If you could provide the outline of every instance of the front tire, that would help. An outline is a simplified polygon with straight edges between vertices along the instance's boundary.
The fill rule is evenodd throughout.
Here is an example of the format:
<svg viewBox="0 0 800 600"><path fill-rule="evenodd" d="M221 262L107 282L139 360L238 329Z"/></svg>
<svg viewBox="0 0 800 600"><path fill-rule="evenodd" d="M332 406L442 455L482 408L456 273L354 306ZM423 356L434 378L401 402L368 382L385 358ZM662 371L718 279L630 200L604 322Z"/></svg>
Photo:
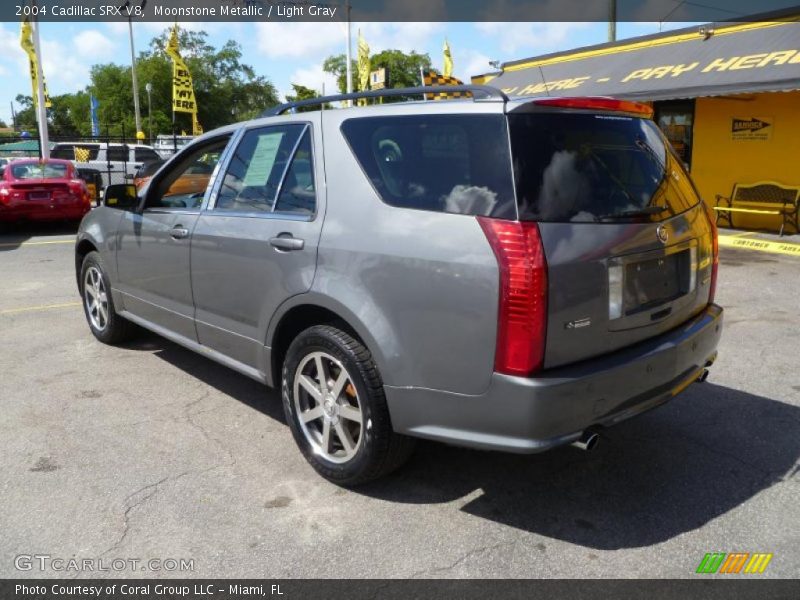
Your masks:
<svg viewBox="0 0 800 600"><path fill-rule="evenodd" d="M118 315L115 310L112 296L110 282L102 258L98 252L94 251L87 254L82 263L80 279L80 290L84 312L92 334L101 342L112 345L128 340L132 336L134 329L133 324Z"/></svg>
<svg viewBox="0 0 800 600"><path fill-rule="evenodd" d="M333 483L344 486L355 486L381 477L400 467L413 451L414 439L393 432L380 374L366 346L344 331L330 325L318 325L301 332L288 348L282 371L282 393L285 415L295 440L304 456L317 472Z"/></svg>

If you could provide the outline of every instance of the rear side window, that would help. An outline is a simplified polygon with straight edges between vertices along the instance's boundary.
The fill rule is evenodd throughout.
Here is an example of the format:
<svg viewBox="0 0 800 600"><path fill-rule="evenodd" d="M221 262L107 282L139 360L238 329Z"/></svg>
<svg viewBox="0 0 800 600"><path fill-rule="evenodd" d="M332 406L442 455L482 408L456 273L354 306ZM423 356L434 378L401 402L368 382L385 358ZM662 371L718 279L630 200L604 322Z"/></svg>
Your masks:
<svg viewBox="0 0 800 600"><path fill-rule="evenodd" d="M392 206L458 214L516 218L511 167L505 118L500 115L421 115L349 119L342 124L342 131L358 161L383 201Z"/></svg>
<svg viewBox="0 0 800 600"><path fill-rule="evenodd" d="M666 168L680 169L668 151L662 135L652 121L619 115L571 113L541 113L512 114L508 116L520 218L541 221L570 222L594 222L624 218L632 218L659 221L688 208L697 201L681 193L666 193L672 184L665 179Z"/></svg>
<svg viewBox="0 0 800 600"><path fill-rule="evenodd" d="M141 162L156 161L161 158L156 152L148 148L141 148L135 147L134 152L135 162Z"/></svg>
<svg viewBox="0 0 800 600"><path fill-rule="evenodd" d="M60 144L51 151L51 157L54 158L69 160L75 160L79 162L86 162L92 160L96 160L98 155L98 147L95 145L65 144Z"/></svg>
<svg viewBox="0 0 800 600"><path fill-rule="evenodd" d="M107 151L107 160L110 161L126 162L129 161L129 147L126 145L117 145L115 146L108 146Z"/></svg>

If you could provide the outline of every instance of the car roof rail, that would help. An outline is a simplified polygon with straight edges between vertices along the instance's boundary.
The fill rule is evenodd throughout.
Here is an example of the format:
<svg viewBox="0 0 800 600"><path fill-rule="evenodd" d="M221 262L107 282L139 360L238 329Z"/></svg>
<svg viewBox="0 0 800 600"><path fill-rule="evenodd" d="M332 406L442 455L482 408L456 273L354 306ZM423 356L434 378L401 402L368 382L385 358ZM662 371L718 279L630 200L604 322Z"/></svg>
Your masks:
<svg viewBox="0 0 800 600"><path fill-rule="evenodd" d="M474 100L483 101L499 101L504 103L509 101L508 96L498 88L484 85L444 85L440 86L424 86L405 88L389 88L381 90L374 90L326 96L303 100L288 102L266 110L259 117L277 116L301 107L321 105L331 102L399 96L411 96L429 94L471 93ZM474 98L480 94L483 98Z"/></svg>

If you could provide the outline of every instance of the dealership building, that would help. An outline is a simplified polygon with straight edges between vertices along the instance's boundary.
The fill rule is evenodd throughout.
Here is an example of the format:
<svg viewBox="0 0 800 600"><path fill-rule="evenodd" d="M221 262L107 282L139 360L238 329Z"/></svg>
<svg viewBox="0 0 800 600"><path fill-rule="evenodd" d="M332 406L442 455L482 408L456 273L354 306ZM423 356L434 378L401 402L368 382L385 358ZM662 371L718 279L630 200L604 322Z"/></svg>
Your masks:
<svg viewBox="0 0 800 600"><path fill-rule="evenodd" d="M713 207L717 195L729 196L734 185L771 182L800 187L800 17L774 22L753 22L697 26L674 31L505 63L500 72L472 77L472 83L485 83L502 89L508 96L609 96L651 103L656 121L686 163L705 202ZM735 214L735 227L778 229L781 217L757 214Z"/></svg>

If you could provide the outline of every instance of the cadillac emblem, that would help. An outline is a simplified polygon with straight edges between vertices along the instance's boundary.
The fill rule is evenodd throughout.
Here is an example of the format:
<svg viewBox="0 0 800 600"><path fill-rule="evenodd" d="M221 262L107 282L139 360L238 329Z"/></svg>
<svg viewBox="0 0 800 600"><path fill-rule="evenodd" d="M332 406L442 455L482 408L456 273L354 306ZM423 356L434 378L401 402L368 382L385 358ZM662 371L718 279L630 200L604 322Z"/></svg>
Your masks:
<svg viewBox="0 0 800 600"><path fill-rule="evenodd" d="M669 238L669 235L666 229L663 225L659 225L656 231L657 238L664 244L666 244Z"/></svg>

